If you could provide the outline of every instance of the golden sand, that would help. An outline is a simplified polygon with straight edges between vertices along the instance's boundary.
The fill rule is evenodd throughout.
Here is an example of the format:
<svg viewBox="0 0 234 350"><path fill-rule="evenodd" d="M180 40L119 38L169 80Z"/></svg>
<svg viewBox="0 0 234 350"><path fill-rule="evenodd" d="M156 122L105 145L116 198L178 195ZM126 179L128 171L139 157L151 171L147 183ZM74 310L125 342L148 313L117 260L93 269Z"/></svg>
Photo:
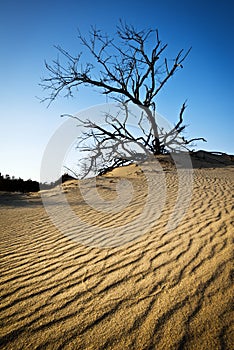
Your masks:
<svg viewBox="0 0 234 350"><path fill-rule="evenodd" d="M234 221L232 196L234 180L234 167L198 169L194 170L194 185L191 203L183 219L177 228L165 232L165 226L175 201L177 188L174 171L168 171L167 176L168 195L165 207L160 217L147 233L130 242L118 247L106 248L85 246L66 237L53 225L44 208L39 195L0 194L1 263L0 268L1 305L0 310L1 326L0 349L137 349L165 349L214 350L233 349L232 281L233 273L233 225ZM76 184L71 181L64 184L63 189L74 211L94 226L107 227L123 225L125 220L130 221L140 212L142 203L146 200L146 184L139 170L128 167L97 179L97 186L102 196L110 199L115 197L115 187L119 177L126 178L132 181L135 194L132 200L123 213L103 214L87 206L76 190ZM63 208L58 206L58 214L63 217ZM149 226L155 218L149 217Z"/></svg>

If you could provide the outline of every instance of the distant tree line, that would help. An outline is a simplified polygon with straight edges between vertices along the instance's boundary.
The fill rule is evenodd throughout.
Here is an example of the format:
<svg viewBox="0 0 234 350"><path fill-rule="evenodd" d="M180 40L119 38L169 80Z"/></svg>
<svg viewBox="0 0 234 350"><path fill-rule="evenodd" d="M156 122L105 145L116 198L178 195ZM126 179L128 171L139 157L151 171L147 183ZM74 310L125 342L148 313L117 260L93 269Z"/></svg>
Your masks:
<svg viewBox="0 0 234 350"><path fill-rule="evenodd" d="M20 178L16 179L14 176L10 177L9 175L2 176L0 172L0 191L17 192L24 192L22 193L29 192L35 192L39 191L39 183L30 179L26 180L26 181Z"/></svg>
<svg viewBox="0 0 234 350"><path fill-rule="evenodd" d="M49 184L47 183L40 183L36 181L34 181L30 179L26 180L26 181L20 178L16 179L13 175L11 178L8 174L4 176L0 173L0 191L15 192L20 192L24 193L33 192L39 192L37 191L44 189L42 190L50 189L68 180L73 178L67 174L62 175L62 177L56 181Z"/></svg>

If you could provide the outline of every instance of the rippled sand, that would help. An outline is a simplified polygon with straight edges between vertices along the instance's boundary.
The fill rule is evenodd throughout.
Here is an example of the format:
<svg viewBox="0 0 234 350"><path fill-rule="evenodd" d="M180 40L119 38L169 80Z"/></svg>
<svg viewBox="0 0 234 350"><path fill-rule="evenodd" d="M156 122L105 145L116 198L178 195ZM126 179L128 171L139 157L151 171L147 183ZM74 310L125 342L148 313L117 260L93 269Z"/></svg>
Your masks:
<svg viewBox="0 0 234 350"><path fill-rule="evenodd" d="M187 212L177 228L169 231L165 229L176 200L178 187L176 174L172 171L166 172L167 188L167 196L165 206L160 217L156 221L153 216L148 215L149 231L122 245L110 247L95 247L91 242L90 247L75 241L64 235L54 226L43 207L40 196L12 195L1 193L0 198L1 256L0 274L1 300L0 314L1 324L0 348L5 349L135 349L186 349L207 350L232 349L233 343L232 285L233 271L233 227L234 222L232 197L234 180L234 167L195 169L192 197ZM100 242L110 244L112 238L110 232L111 228L120 227L124 232L125 223L131 223L141 211L142 206L147 200L147 183L138 170L132 175L131 169L125 175L125 179L132 181L134 193L132 200L122 212L117 211L112 213L96 211L84 202L74 182L69 182L63 185L63 190L75 214L92 226L95 233L95 227L108 228L108 237L103 236ZM104 199L112 200L116 198L115 188L120 176L114 173L110 176L97 178L97 187ZM58 204L55 211L66 222L63 206ZM46 195L56 202L56 191L51 190ZM80 230L70 221L70 232ZM131 231L144 229L133 225Z"/></svg>

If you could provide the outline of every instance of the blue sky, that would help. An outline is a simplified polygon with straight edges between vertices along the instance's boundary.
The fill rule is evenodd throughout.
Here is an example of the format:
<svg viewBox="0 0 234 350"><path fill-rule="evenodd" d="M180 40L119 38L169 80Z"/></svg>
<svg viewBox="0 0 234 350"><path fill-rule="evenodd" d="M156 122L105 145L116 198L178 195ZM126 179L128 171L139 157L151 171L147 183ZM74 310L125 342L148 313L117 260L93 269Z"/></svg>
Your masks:
<svg viewBox="0 0 234 350"><path fill-rule="evenodd" d="M40 78L47 75L44 65L45 58L49 63L58 55L54 45L60 45L70 52L75 53L81 50L77 37L77 27L85 35L92 24L109 33L113 33L120 18L140 28L158 28L161 40L169 45L168 56L172 58L182 48L187 49L192 45L192 51L184 64L184 68L175 75L157 98L157 111L171 122L175 124L182 103L187 99L188 107L185 114L185 122L188 126L186 133L187 137L204 136L208 143L198 143L197 148L234 154L233 138L234 120L234 43L233 37L234 27L233 17L234 4L231 0L217 1L151 0L138 2L134 1L82 1L68 0L64 1L2 0L0 4L0 40L1 44L0 69L1 82L0 87L0 172L26 179L30 178L39 180L41 159L45 148L51 136L63 121L59 116L64 113L74 114L80 110L105 101L104 97L89 89L84 89L72 99L59 98L48 108L35 97L46 95L39 86Z"/></svg>

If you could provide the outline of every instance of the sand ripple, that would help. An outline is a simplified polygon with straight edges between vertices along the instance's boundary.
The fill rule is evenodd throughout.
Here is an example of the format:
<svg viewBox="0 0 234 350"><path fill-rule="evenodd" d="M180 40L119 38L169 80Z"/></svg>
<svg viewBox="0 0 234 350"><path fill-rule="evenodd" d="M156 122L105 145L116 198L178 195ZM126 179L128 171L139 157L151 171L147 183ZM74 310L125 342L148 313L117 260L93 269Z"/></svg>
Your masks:
<svg viewBox="0 0 234 350"><path fill-rule="evenodd" d="M1 301L0 312L1 327L0 348L5 349L179 349L211 349L215 350L232 349L233 341L233 306L232 302L233 256L233 227L234 221L232 195L234 178L232 169L196 170L192 200L185 217L176 229L170 231L164 230L176 201L176 181L174 172L167 174L168 188L167 203L160 218L152 225L154 219L149 216L149 232L133 241L120 247L104 249L83 246L61 234L53 225L43 207L40 198L34 197L1 200L0 220L1 230L1 253L0 273ZM134 186L139 189L124 213L101 214L86 206L81 200L78 204L74 196L74 189L67 189L68 199L73 206L73 210L100 227L117 226L137 214L145 197L144 186L139 183L140 179L135 179ZM109 196L115 181L105 178L99 183L104 196ZM55 208L63 218L62 207Z"/></svg>

